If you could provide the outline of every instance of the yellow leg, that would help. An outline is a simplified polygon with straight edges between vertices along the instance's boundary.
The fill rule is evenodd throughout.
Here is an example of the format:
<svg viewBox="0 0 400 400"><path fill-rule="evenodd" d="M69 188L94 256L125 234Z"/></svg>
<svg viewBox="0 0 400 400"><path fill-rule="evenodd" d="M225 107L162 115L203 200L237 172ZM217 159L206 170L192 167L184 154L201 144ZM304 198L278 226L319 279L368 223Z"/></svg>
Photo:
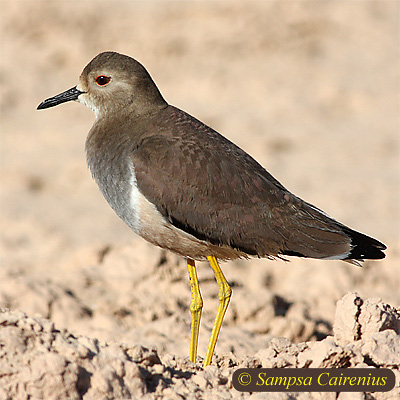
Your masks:
<svg viewBox="0 0 400 400"><path fill-rule="evenodd" d="M192 298L190 307L191 317L192 315L191 328L190 353L189 356L190 361L196 363L197 353L198 338L199 332L200 322L203 303L199 287L197 273L194 260L187 259L190 281Z"/></svg>
<svg viewBox="0 0 400 400"><path fill-rule="evenodd" d="M204 362L204 367L210 365L216 344L223 320L225 314L229 303L232 291L218 264L217 259L213 256L208 256L208 260L214 272L216 280L218 284L219 288L219 304L210 339L206 355Z"/></svg>

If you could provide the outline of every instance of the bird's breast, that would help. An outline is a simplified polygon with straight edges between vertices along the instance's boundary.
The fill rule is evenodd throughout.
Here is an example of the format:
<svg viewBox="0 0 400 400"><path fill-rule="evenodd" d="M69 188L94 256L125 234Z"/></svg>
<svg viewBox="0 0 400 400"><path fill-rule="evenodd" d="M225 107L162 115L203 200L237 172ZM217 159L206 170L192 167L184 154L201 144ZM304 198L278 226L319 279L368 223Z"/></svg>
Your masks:
<svg viewBox="0 0 400 400"><path fill-rule="evenodd" d="M207 256L214 255L221 259L234 259L245 255L238 251L224 246L215 246L188 233L174 226L158 211L157 206L149 201L139 190L134 166L130 159L118 162L114 165L110 160L101 162L97 153L96 162L92 162L88 156L88 163L94 179L98 185L104 197L116 213L133 231L149 242L162 248L170 250L178 254L198 260L205 260Z"/></svg>

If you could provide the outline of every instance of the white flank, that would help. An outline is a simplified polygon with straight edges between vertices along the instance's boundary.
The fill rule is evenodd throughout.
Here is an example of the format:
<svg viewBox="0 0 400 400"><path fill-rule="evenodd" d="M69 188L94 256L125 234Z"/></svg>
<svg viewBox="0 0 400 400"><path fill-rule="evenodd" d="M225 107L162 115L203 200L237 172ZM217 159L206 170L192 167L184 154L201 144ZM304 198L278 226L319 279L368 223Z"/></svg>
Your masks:
<svg viewBox="0 0 400 400"><path fill-rule="evenodd" d="M140 208L141 198L144 196L140 192L138 188L134 166L131 163L130 167L131 173L130 184L131 188L130 203L131 207L130 211L129 226L136 232L134 233L140 234L141 225L140 222Z"/></svg>

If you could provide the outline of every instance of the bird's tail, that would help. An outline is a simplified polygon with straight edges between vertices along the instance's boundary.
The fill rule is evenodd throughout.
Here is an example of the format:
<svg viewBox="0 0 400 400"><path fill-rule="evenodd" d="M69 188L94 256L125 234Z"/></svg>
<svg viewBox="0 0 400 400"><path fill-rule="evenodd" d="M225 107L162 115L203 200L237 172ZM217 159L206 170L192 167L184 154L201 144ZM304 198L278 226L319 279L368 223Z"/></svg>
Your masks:
<svg viewBox="0 0 400 400"><path fill-rule="evenodd" d="M287 248L281 253L284 255L291 255L310 258L338 260L343 260L357 265L361 265L356 261L363 261L367 259L382 259L386 256L383 251L387 248L384 244L373 238L352 229L331 218L321 210L306 202L302 202L300 209L296 217L296 222L291 227L291 240L287 241Z"/></svg>
<svg viewBox="0 0 400 400"><path fill-rule="evenodd" d="M351 250L347 258L347 259L352 260L357 260L362 261L366 259L381 259L385 258L385 253L382 251L386 249L386 247L384 244L373 238L342 225L343 232L351 239Z"/></svg>

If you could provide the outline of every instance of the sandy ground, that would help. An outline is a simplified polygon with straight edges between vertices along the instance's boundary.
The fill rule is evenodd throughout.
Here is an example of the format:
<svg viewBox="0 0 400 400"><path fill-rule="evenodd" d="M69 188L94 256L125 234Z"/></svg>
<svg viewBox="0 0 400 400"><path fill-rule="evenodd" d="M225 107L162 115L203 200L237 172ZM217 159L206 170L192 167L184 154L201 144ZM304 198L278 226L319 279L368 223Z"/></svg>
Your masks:
<svg viewBox="0 0 400 400"><path fill-rule="evenodd" d="M288 367L386 366L398 371L400 349L398 307L400 303L399 216L400 163L399 154L399 2L372 2L34 2L2 1L0 14L1 86L1 199L0 338L0 399L99 399L154 398L227 399L233 398L272 399L338 398L336 394L240 394L231 385L232 372L239 366ZM190 290L185 261L150 245L134 235L111 211L91 179L85 163L84 141L94 119L93 113L81 105L70 103L43 112L34 110L42 100L74 86L82 69L98 52L111 49L133 56L147 67L167 101L203 120L250 153L287 188L353 228L378 238L388 246L386 260L366 263L362 269L342 262L293 259L289 262L256 260L221 264L234 292L216 349L214 363L204 371L188 361L190 326ZM199 359L204 356L217 305L217 287L208 264L198 264L204 307L199 346ZM397 399L400 395L397 371L397 387L390 393L371 393L368 398ZM339 400L367 398L363 393L340 393ZM363 299L362 311L354 309L355 292ZM354 334L354 324L363 327Z"/></svg>

